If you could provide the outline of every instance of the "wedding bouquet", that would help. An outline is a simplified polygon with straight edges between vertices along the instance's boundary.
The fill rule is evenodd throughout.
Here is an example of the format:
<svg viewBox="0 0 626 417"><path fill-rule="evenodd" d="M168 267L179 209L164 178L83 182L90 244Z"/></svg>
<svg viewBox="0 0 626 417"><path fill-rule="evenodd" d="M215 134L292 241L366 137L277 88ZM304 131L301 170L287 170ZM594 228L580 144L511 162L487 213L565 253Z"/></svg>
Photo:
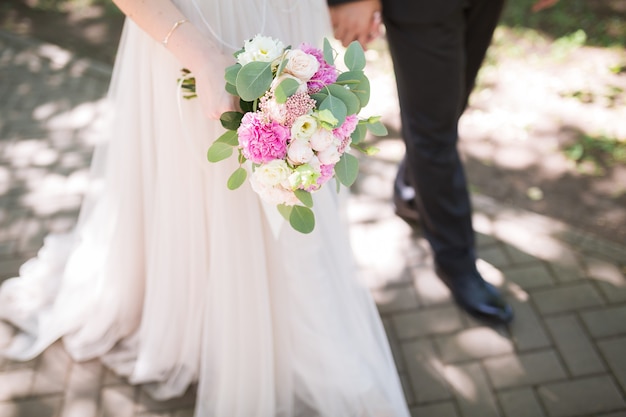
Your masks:
<svg viewBox="0 0 626 417"><path fill-rule="evenodd" d="M219 120L227 131L212 144L207 155L209 161L218 162L231 156L237 149L239 166L228 179L227 187L234 190L244 183L250 170L250 184L264 201L274 204L295 230L309 234L315 227L312 195L333 177L339 183L349 187L356 179L358 172L358 159L347 152L353 147L370 154L372 149L359 147L369 129L372 134L382 136L388 132L377 116L360 120L357 115L369 100L369 81L363 72L366 62L363 50L356 41L345 50L344 61L347 71L341 72L334 66L335 52L325 38L323 51L303 43L297 48L285 47L281 41L258 35L246 42L241 50L235 53L237 63L225 70L226 90L240 99L241 112L225 112ZM182 86L193 94L193 80L186 80Z"/></svg>

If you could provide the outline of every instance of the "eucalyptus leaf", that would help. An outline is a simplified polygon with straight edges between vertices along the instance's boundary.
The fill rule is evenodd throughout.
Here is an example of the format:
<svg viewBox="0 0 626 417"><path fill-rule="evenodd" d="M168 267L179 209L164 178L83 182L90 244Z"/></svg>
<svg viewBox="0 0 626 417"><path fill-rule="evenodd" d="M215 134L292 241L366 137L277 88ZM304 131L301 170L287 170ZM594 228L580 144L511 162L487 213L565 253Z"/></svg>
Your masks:
<svg viewBox="0 0 626 417"><path fill-rule="evenodd" d="M238 72L239 72L242 67L242 65L238 63L235 64L230 66L226 68L225 73L225 80L230 84L235 85Z"/></svg>
<svg viewBox="0 0 626 417"><path fill-rule="evenodd" d="M271 62L261 62L255 61L247 64L241 68L237 75L236 84L238 94L244 101L253 101L265 94L265 93L270 87L272 80Z"/></svg>
<svg viewBox="0 0 626 417"><path fill-rule="evenodd" d="M312 196L310 192L303 190L299 189L294 191L295 196L302 202L305 206L310 208L313 207L313 200Z"/></svg>
<svg viewBox="0 0 626 417"><path fill-rule="evenodd" d="M360 101L361 107L364 107L368 104L370 96L370 84L368 79L362 71L350 71L342 73L338 76L337 81L338 84L344 84L348 86L353 93L357 96Z"/></svg>
<svg viewBox="0 0 626 417"><path fill-rule="evenodd" d="M278 210L281 215L285 220L289 221L290 216L293 208L293 206L288 206L284 204L280 204L276 206Z"/></svg>
<svg viewBox="0 0 626 417"><path fill-rule="evenodd" d="M347 110L347 114L357 114L361 110L360 101L357 97L351 90L344 87L340 85L335 84L327 85L327 90L329 94L338 98L343 101L346 106Z"/></svg>
<svg viewBox="0 0 626 417"><path fill-rule="evenodd" d="M253 112L254 106L254 102L245 101L241 99L239 101L240 109L245 113L249 112Z"/></svg>
<svg viewBox="0 0 626 417"><path fill-rule="evenodd" d="M319 110L329 110L338 121L337 126L341 126L344 122L346 118L347 114L347 108L343 101L336 97L331 95L329 95L319 106Z"/></svg>
<svg viewBox="0 0 626 417"><path fill-rule="evenodd" d="M227 144L234 147L239 145L238 136L238 135L236 131L228 130L218 138L215 142L219 142L222 143Z"/></svg>
<svg viewBox="0 0 626 417"><path fill-rule="evenodd" d="M238 188L243 184L247 177L247 172L244 168L240 167L233 172L229 178L227 182L227 186L230 190L234 190Z"/></svg>
<svg viewBox="0 0 626 417"><path fill-rule="evenodd" d="M315 224L315 220L313 212L310 208L302 206L294 205L292 210L290 214L289 219L290 224L295 230L300 232L304 234L307 234L314 230Z"/></svg>
<svg viewBox="0 0 626 417"><path fill-rule="evenodd" d="M338 163L334 166L334 171L337 178L341 183L347 187L350 187L355 181L357 177L359 164L358 159L352 155L345 152L341 157Z"/></svg>
<svg viewBox="0 0 626 417"><path fill-rule="evenodd" d="M334 65L334 54L335 52L327 38L324 38L323 49L323 57L326 62L330 65Z"/></svg>
<svg viewBox="0 0 626 417"><path fill-rule="evenodd" d="M382 122L378 121L374 123L369 123L366 125L368 130L374 135L377 136L385 136L389 133L387 129Z"/></svg>
<svg viewBox="0 0 626 417"><path fill-rule="evenodd" d="M235 85L234 84L226 83L225 86L225 90L230 94L234 96L238 96L238 92Z"/></svg>
<svg viewBox="0 0 626 417"><path fill-rule="evenodd" d="M276 101L281 104L286 102L288 97L294 94L298 89L300 85L296 80L290 78L286 78L277 86L274 92L275 94Z"/></svg>
<svg viewBox="0 0 626 417"><path fill-rule="evenodd" d="M354 131L351 136L352 141L352 144L358 144L362 142L365 138L366 137L367 129L363 124L359 123L356 127Z"/></svg>
<svg viewBox="0 0 626 417"><path fill-rule="evenodd" d="M351 71L361 71L365 68L366 62L365 55L363 49L358 41L353 41L347 48L344 57L344 62L347 68Z"/></svg>
<svg viewBox="0 0 626 417"><path fill-rule="evenodd" d="M209 162L218 162L227 158L231 156L233 152L233 148L231 145L221 142L215 141L209 148L207 154L207 158Z"/></svg>
<svg viewBox="0 0 626 417"><path fill-rule="evenodd" d="M224 112L220 117L220 121L222 125L225 129L234 131L238 129L241 123L243 117L243 113L239 112L232 111L228 112Z"/></svg>
<svg viewBox="0 0 626 417"><path fill-rule="evenodd" d="M318 107L318 109L322 101L329 95L323 92L319 92L317 93L311 94L310 97L316 101L316 107Z"/></svg>
<svg viewBox="0 0 626 417"><path fill-rule="evenodd" d="M288 59L282 59L277 69L276 74L277 77L281 75L283 72L288 62Z"/></svg>

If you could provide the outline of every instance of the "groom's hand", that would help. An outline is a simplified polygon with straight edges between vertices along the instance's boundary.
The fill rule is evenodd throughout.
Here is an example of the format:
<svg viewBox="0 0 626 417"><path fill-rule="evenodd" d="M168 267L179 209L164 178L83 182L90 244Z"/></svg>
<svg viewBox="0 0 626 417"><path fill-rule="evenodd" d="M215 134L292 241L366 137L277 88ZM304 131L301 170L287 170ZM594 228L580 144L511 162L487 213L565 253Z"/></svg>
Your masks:
<svg viewBox="0 0 626 417"><path fill-rule="evenodd" d="M348 46L351 42L356 40L365 48L367 44L380 35L381 17L380 19L381 5L381 0L358 0L329 7L335 37L340 41L344 47Z"/></svg>

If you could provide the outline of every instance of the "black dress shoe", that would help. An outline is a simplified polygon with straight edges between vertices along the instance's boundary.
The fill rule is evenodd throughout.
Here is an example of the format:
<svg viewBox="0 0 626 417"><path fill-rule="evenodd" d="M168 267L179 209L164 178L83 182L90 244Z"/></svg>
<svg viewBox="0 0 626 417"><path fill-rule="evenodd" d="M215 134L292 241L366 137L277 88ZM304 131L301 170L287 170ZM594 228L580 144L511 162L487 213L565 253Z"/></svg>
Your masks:
<svg viewBox="0 0 626 417"><path fill-rule="evenodd" d="M397 215L414 229L419 228L419 216L415 201L415 190L404 181L405 171L405 163L404 160L400 163L394 183L393 196L394 211Z"/></svg>
<svg viewBox="0 0 626 417"><path fill-rule="evenodd" d="M466 311L474 317L494 323L501 324L508 324L513 318L513 311L496 288L492 285L485 281L478 271L474 270L462 275L454 276L449 275L440 267L436 266L436 273L448 287L451 291L457 303Z"/></svg>

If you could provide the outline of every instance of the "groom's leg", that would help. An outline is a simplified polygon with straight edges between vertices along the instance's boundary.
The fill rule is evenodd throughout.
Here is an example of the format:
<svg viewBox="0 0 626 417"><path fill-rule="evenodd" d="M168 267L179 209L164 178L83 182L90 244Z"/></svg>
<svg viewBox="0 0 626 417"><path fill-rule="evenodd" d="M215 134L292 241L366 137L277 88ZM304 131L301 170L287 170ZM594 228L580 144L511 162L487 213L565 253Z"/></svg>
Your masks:
<svg viewBox="0 0 626 417"><path fill-rule="evenodd" d="M512 312L494 288L485 283L475 267L475 244L471 218L472 212L464 171L457 149L458 134L457 127L458 119L466 104L469 90L483 57L499 12L498 6L488 17L492 23L483 22L489 29L481 28L479 17L471 7L451 15L446 19L435 23L400 22L386 18L387 34L396 74L406 149L406 181L415 189L415 205L418 211L425 236L433 249L439 274L450 287L457 301L470 312L502 322L512 319ZM469 36L468 30L477 26L481 37L474 39ZM474 0L471 5L485 4L489 0ZM479 38L482 39L483 51L479 53Z"/></svg>
<svg viewBox="0 0 626 417"><path fill-rule="evenodd" d="M402 119L402 131L406 146L406 161L407 179L416 192L416 203L425 235L433 249L437 263L447 268L460 271L473 267L475 260L473 231L471 221L471 209L464 172L457 149L457 122L465 97L465 70L466 64L464 26L465 14L460 10L445 20L437 23L418 23L386 21L390 52L394 62Z"/></svg>

